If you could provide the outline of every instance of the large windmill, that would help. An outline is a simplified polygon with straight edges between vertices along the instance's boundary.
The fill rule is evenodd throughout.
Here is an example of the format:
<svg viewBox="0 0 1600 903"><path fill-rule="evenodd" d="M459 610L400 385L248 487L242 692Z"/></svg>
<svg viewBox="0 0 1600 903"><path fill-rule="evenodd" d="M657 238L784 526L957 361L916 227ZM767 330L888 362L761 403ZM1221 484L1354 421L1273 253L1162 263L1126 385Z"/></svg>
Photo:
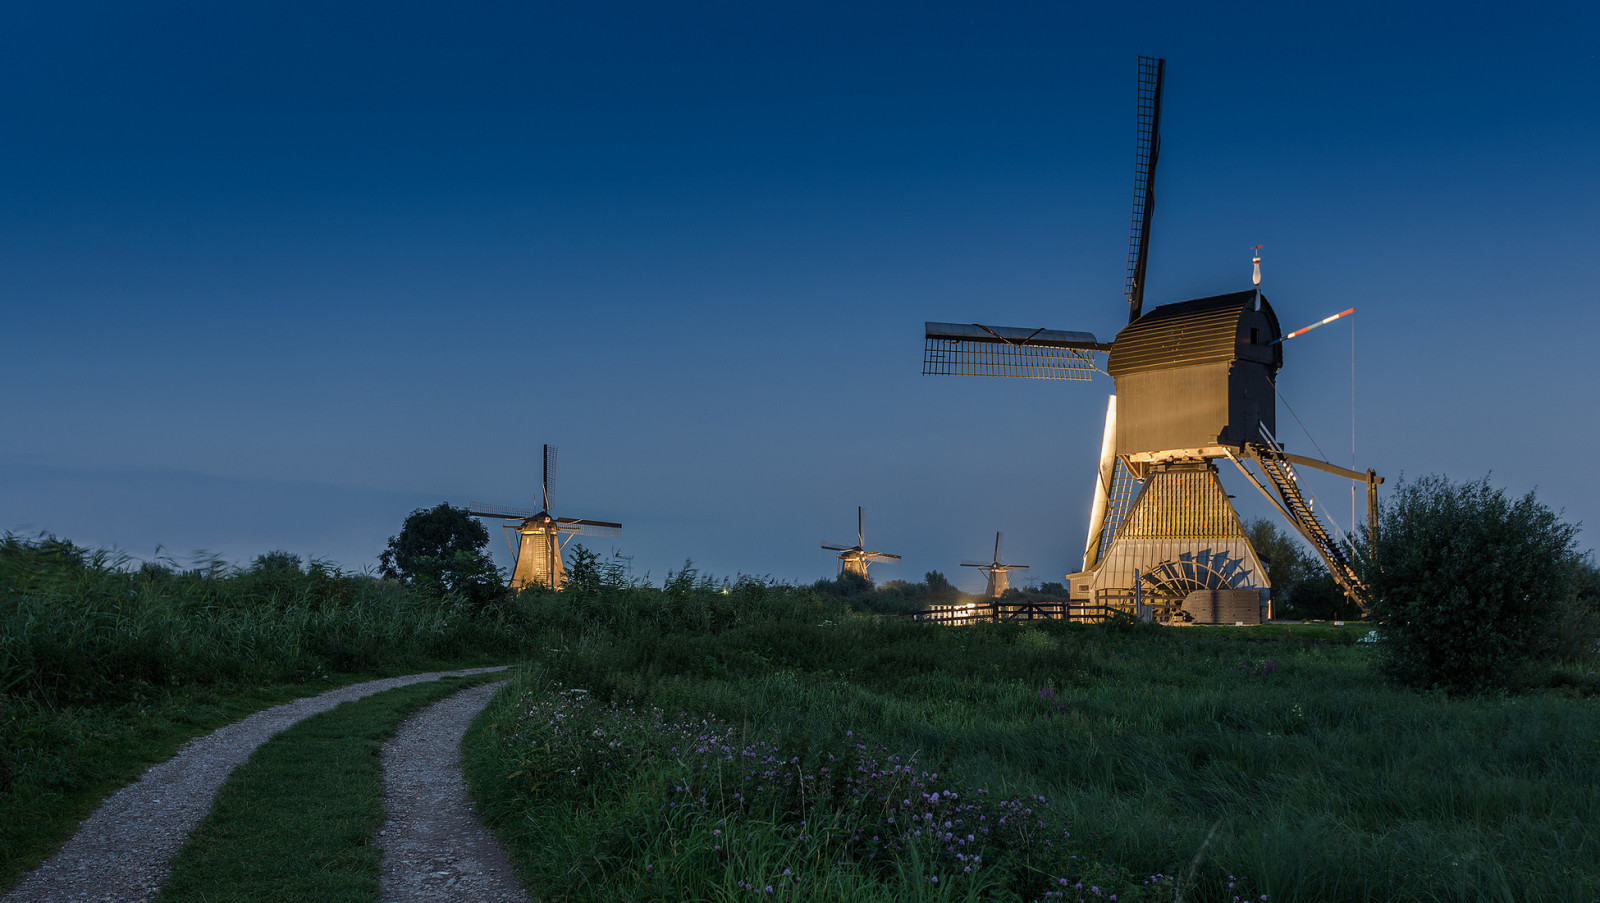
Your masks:
<svg viewBox="0 0 1600 903"><path fill-rule="evenodd" d="M1000 551L1001 533L997 531L992 562L963 561L960 566L980 568L984 571L987 581L985 596L992 598L1000 598L1009 588L1008 572L1012 570L1026 570L1029 565L1003 564Z"/></svg>
<svg viewBox="0 0 1600 903"><path fill-rule="evenodd" d="M565 584L565 571L561 556L564 546L575 534L598 535L616 535L622 525L618 523L552 516L550 511L557 449L546 443L544 450L542 489L542 507L539 511L469 501L469 513L475 516L515 521L504 525L509 537L513 530L521 537L515 546L516 560L509 586L516 591L535 584L559 591Z"/></svg>
<svg viewBox="0 0 1600 903"><path fill-rule="evenodd" d="M869 579L868 570L869 564L883 562L900 562L902 556L865 550L863 522L863 509L858 506L858 540L856 546L848 547L841 544L824 542L820 547L826 550L838 551L838 575L842 576L847 573L857 574L864 579Z"/></svg>
<svg viewBox="0 0 1600 903"><path fill-rule="evenodd" d="M1128 323L1109 344L1088 333L974 324L925 323L924 374L1089 380L1098 370L1112 376L1116 390L1108 402L1094 503L1081 571L1067 576L1073 601L1135 610L1138 605L1151 605L1160 619L1255 623L1268 609L1270 582L1218 477L1217 459L1231 460L1316 550L1342 589L1365 610L1366 589L1339 543L1313 512L1298 486L1295 463L1367 482L1370 518L1379 478L1286 452L1275 438L1275 377L1282 364L1282 333L1272 307L1259 291L1259 257L1252 289L1142 309L1153 202L1165 60L1139 58L1135 186L1125 285ZM1244 462L1253 461L1262 474L1254 475Z"/></svg>

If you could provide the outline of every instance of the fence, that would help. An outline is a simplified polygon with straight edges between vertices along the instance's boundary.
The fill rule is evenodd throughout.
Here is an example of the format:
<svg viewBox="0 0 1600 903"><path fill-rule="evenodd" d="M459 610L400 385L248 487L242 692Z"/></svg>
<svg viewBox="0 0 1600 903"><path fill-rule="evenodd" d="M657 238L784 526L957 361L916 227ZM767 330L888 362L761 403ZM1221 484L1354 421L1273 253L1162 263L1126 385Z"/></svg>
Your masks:
<svg viewBox="0 0 1600 903"><path fill-rule="evenodd" d="M950 626L957 626L974 623L996 621L1066 620L1083 623L1096 623L1110 619L1118 609L1107 604L1087 605L1076 605L1067 601L1009 602L991 600L950 606L936 606L928 610L904 615L915 620Z"/></svg>

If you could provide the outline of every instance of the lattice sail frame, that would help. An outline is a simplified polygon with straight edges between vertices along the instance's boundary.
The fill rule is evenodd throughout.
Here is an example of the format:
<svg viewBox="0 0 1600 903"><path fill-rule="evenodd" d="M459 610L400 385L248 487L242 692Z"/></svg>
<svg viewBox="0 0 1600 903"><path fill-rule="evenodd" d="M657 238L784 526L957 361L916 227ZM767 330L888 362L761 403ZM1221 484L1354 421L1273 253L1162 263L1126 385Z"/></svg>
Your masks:
<svg viewBox="0 0 1600 903"><path fill-rule="evenodd" d="M1130 310L1129 323L1133 322L1142 312L1143 290L1149 241L1149 227L1154 208L1153 178L1159 154L1159 126L1164 59L1140 56L1139 62L1135 165L1135 182L1125 287L1125 296Z"/></svg>
<svg viewBox="0 0 1600 903"><path fill-rule="evenodd" d="M923 374L1043 379L1090 380L1101 367L1095 352L1071 349L928 339L926 343Z"/></svg>
<svg viewBox="0 0 1600 903"><path fill-rule="evenodd" d="M924 375L945 375L1048 379L1091 380L1097 371L1103 372L1102 352L1106 349L1090 334L1053 330L987 326L980 324L929 323L925 323Z"/></svg>

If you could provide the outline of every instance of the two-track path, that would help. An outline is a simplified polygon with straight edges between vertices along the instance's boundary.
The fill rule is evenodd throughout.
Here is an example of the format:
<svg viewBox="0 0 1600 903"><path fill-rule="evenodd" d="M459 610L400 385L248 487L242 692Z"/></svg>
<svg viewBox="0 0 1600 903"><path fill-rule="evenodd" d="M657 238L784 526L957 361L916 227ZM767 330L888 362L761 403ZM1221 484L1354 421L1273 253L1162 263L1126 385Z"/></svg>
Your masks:
<svg viewBox="0 0 1600 903"><path fill-rule="evenodd" d="M153 897L169 875L171 860L208 810L227 777L265 741L306 717L385 690L449 676L464 676L504 670L492 667L423 673L359 683L270 708L190 742L169 760L153 766L138 780L105 799L64 846L0 899L0 903L143 903ZM409 719L384 750L385 798L391 821L376 839L380 847L390 835L397 842L384 853L383 900L479 899L492 902L525 900L496 842L475 822L460 773L459 738L501 683L470 688L435 704ZM429 795L420 805L441 828L405 813L419 804L409 794ZM426 880L415 878L403 868L420 864L433 870ZM454 796L435 787L454 782ZM463 814L465 820L448 821L451 811ZM481 834L467 834L467 822Z"/></svg>
<svg viewBox="0 0 1600 903"><path fill-rule="evenodd" d="M380 885L382 903L428 903L447 900L480 903L527 903L528 897L516 879L502 847L475 816L460 765L460 740L470 723L504 682L472 687L431 705L406 721L383 749L385 825L379 832L375 844L383 850Z"/></svg>

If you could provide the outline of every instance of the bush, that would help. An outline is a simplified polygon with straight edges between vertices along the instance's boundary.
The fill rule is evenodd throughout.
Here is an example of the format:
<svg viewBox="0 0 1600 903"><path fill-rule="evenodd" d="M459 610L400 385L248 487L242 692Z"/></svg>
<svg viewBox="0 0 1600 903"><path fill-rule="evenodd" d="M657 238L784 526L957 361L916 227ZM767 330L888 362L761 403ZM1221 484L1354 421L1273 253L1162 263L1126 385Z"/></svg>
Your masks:
<svg viewBox="0 0 1600 903"><path fill-rule="evenodd" d="M1367 570L1373 597L1372 612L1384 639L1383 668L1390 679L1402 685L1464 693L1508 686L1527 663L1551 650L1552 625L1574 598L1580 558L1574 546L1577 526L1565 523L1531 494L1513 501L1483 480L1455 485L1440 475L1401 484L1379 513L1378 549Z"/></svg>

